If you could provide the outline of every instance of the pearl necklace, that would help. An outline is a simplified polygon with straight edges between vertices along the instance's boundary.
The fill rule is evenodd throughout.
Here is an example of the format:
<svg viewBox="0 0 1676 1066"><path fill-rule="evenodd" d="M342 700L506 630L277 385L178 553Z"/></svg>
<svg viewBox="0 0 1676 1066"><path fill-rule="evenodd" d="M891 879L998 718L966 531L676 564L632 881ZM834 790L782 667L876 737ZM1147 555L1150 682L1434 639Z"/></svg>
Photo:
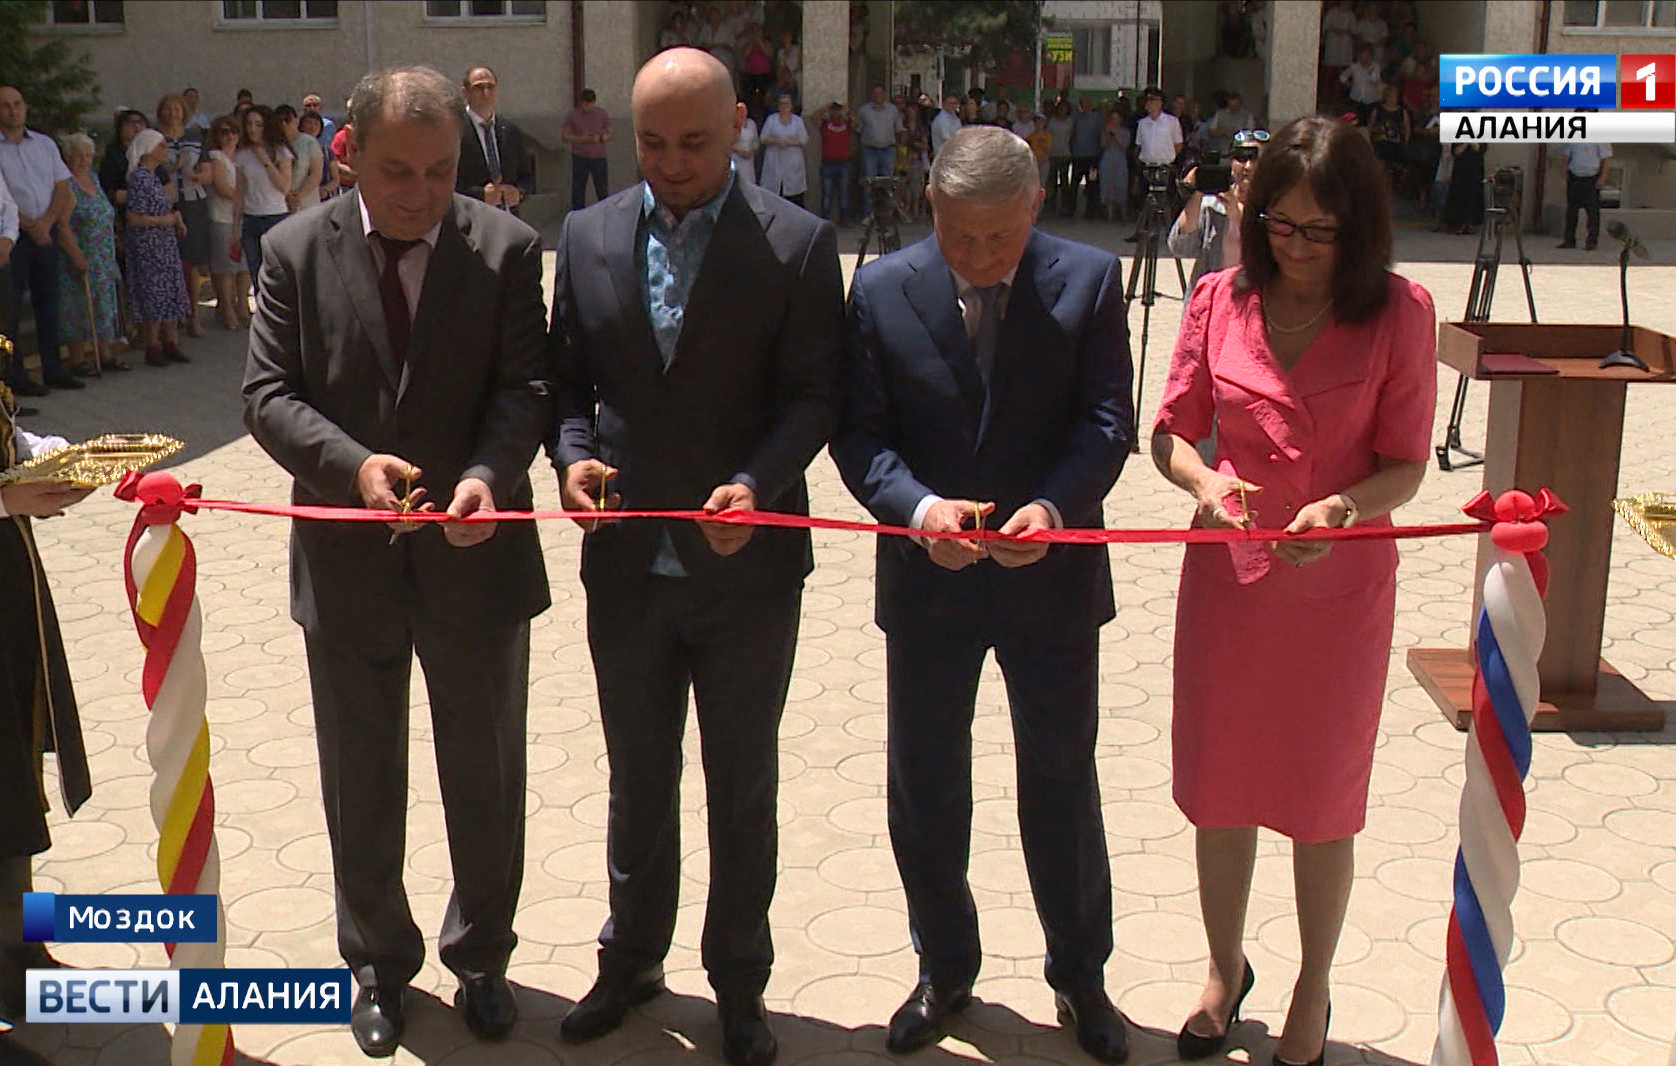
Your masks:
<svg viewBox="0 0 1676 1066"><path fill-rule="evenodd" d="M1265 302L1263 308L1263 314L1266 325L1271 332L1286 335L1298 334L1306 331L1317 325L1333 306L1333 302L1330 298L1312 317L1301 325L1288 327L1279 325L1271 316Z"/></svg>

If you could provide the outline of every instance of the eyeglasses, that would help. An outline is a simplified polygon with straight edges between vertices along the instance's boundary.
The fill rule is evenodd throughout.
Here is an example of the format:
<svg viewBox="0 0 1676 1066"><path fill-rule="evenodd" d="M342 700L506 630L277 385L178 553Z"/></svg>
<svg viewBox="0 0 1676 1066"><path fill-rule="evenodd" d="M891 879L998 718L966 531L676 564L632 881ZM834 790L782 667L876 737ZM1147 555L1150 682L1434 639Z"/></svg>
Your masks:
<svg viewBox="0 0 1676 1066"><path fill-rule="evenodd" d="M1289 237L1295 232L1300 233L1306 241L1321 244L1331 244L1337 241L1340 231L1339 227L1313 224L1299 224L1285 218L1262 212L1258 217L1270 235L1284 239Z"/></svg>

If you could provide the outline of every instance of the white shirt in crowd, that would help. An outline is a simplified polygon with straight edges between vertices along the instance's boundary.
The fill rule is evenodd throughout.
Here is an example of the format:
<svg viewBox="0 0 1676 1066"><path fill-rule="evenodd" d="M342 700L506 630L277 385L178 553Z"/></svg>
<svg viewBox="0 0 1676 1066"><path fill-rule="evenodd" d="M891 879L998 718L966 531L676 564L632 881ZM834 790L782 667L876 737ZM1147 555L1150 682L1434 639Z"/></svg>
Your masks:
<svg viewBox="0 0 1676 1066"><path fill-rule="evenodd" d="M1137 125L1138 157L1143 164L1165 164L1173 162L1183 142L1180 121L1165 111L1155 116L1142 116Z"/></svg>
<svg viewBox="0 0 1676 1066"><path fill-rule="evenodd" d="M759 131L755 120L747 116L742 125L740 133L732 147L734 171L739 180L755 185L756 179L755 156L759 146Z"/></svg>
<svg viewBox="0 0 1676 1066"><path fill-rule="evenodd" d="M1340 81L1350 86L1349 93L1351 100L1359 104L1368 105L1380 103L1383 91L1383 84L1379 66L1375 62L1370 64L1353 63L1340 74Z"/></svg>
<svg viewBox="0 0 1676 1066"><path fill-rule="evenodd" d="M934 157L940 150L943 144L962 124L958 115L949 111L946 108L938 111L931 124L931 149Z"/></svg>
<svg viewBox="0 0 1676 1066"><path fill-rule="evenodd" d="M1612 153L1610 144L1600 143L1583 143L1579 142L1566 144L1567 171L1571 176L1582 177L1597 177L1606 159L1611 157Z"/></svg>
<svg viewBox="0 0 1676 1066"><path fill-rule="evenodd" d="M1324 65L1332 67L1344 67L1354 62L1354 34L1357 24L1356 16L1349 7L1341 6L1329 10L1323 18L1322 31L1324 41L1322 61Z"/></svg>
<svg viewBox="0 0 1676 1066"><path fill-rule="evenodd" d="M5 181L0 178L0 239L10 240L15 243L21 233L17 206Z"/></svg>
<svg viewBox="0 0 1676 1066"><path fill-rule="evenodd" d="M289 213L285 192L275 188L264 166L253 148L241 147L235 152L234 161L243 175L244 184L243 214L249 216L262 216L283 215ZM290 150L284 147L271 150L270 156L276 164L283 158L291 158Z"/></svg>
<svg viewBox="0 0 1676 1066"><path fill-rule="evenodd" d="M794 145L769 145L765 148L760 184L764 188L779 195L788 197L803 194L807 189L806 161L803 146L808 140L808 132L801 117L794 113L783 117L777 112L766 117L759 132L762 138L785 138L796 140Z"/></svg>
<svg viewBox="0 0 1676 1066"><path fill-rule="evenodd" d="M15 142L0 133L0 178L8 187L15 201L17 210L22 217L37 219L44 215L50 206L55 187L61 181L68 181L71 176L54 141L46 135L26 128L22 140Z"/></svg>

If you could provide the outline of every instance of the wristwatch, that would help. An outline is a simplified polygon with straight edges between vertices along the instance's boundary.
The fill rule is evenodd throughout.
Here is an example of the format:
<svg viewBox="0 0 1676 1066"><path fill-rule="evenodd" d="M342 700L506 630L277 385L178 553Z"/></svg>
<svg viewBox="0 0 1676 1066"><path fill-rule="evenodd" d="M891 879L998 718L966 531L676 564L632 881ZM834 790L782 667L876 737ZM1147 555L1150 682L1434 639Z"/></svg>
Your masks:
<svg viewBox="0 0 1676 1066"><path fill-rule="evenodd" d="M1338 528L1348 528L1354 525L1359 518L1359 507L1353 497L1344 492L1339 492L1339 497L1345 508L1345 514Z"/></svg>

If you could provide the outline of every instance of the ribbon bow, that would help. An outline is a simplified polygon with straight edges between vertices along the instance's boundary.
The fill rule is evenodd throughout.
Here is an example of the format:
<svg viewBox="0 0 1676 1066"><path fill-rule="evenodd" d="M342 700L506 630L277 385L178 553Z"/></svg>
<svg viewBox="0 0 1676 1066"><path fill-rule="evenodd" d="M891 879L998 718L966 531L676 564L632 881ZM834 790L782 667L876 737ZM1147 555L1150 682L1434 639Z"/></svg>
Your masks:
<svg viewBox="0 0 1676 1066"><path fill-rule="evenodd" d="M1490 533L1493 542L1505 551L1527 555L1541 550L1546 544L1548 537L1546 518L1565 513L1570 509L1547 488L1541 488L1534 497L1518 489L1508 490L1493 498L1487 491L1481 491L1462 508L1466 514L1481 521L1494 523Z"/></svg>
<svg viewBox="0 0 1676 1066"><path fill-rule="evenodd" d="M141 509L135 525L152 526L174 524L182 513L195 514L197 510L195 501L201 497L201 485L194 483L183 487L172 475L165 472L140 473L130 470L113 489L116 497L127 502L141 502Z"/></svg>

